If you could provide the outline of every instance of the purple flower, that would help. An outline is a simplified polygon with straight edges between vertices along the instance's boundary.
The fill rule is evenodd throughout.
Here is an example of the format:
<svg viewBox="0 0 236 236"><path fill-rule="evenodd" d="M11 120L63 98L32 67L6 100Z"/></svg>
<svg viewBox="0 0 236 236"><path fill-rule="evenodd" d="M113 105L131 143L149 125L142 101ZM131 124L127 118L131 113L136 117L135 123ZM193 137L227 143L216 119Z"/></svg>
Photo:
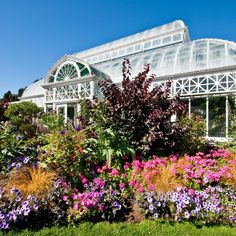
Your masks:
<svg viewBox="0 0 236 236"><path fill-rule="evenodd" d="M26 164L29 162L30 158L28 157L24 157L26 158L22 161Z"/></svg>
<svg viewBox="0 0 236 236"><path fill-rule="evenodd" d="M17 163L16 166L16 168L20 168L22 164L21 163Z"/></svg>
<svg viewBox="0 0 236 236"><path fill-rule="evenodd" d="M154 213L154 218L157 219L159 215L157 214L159 213Z"/></svg>
<svg viewBox="0 0 236 236"><path fill-rule="evenodd" d="M152 203L153 201L152 197L148 197L147 200L149 203Z"/></svg>
<svg viewBox="0 0 236 236"><path fill-rule="evenodd" d="M21 201L21 197L16 197L16 202L20 202Z"/></svg>
<svg viewBox="0 0 236 236"><path fill-rule="evenodd" d="M190 215L189 212L186 211L184 215L185 218L188 219L189 219Z"/></svg>
<svg viewBox="0 0 236 236"><path fill-rule="evenodd" d="M79 125L74 129L79 132L81 129Z"/></svg>
<svg viewBox="0 0 236 236"><path fill-rule="evenodd" d="M17 135L16 138L16 140L18 140L22 139L22 136L21 135Z"/></svg>
<svg viewBox="0 0 236 236"><path fill-rule="evenodd" d="M154 210L154 207L151 203L149 206L149 210L152 211Z"/></svg>
<svg viewBox="0 0 236 236"><path fill-rule="evenodd" d="M66 133L65 130L61 130L60 133L62 135L64 135Z"/></svg>
<svg viewBox="0 0 236 236"><path fill-rule="evenodd" d="M28 216L30 212L30 210L31 209L27 208L25 209L23 214L25 215L23 216Z"/></svg>

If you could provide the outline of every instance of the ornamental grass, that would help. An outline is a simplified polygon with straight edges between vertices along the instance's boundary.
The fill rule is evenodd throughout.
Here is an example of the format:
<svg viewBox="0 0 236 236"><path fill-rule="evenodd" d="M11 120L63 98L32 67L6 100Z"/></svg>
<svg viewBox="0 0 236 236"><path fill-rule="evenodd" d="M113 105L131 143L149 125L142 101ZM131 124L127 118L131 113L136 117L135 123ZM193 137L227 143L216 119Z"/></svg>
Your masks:
<svg viewBox="0 0 236 236"><path fill-rule="evenodd" d="M40 198L44 197L48 195L52 189L52 187L55 182L57 178L57 174L56 173L49 170L45 170L45 169L39 166L24 166L24 167L11 171L8 176L5 187L6 190L9 190L13 188L19 189L23 197L30 195Z"/></svg>

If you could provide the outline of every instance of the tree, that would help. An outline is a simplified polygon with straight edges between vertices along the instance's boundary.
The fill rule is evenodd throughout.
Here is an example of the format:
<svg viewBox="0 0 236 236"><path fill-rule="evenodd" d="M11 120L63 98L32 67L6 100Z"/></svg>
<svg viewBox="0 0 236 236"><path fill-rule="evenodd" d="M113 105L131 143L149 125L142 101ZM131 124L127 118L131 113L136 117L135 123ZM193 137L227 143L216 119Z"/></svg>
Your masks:
<svg viewBox="0 0 236 236"><path fill-rule="evenodd" d="M149 70L149 65L145 66L144 71L140 73L133 79L130 78L130 65L129 60L125 60L123 64L123 79L121 89L111 80L104 80L99 82L99 85L104 96L105 110L105 115L104 122L106 122L105 126L110 128L115 131L122 131L128 137L134 148L143 154L155 154L160 151L163 153L168 154L174 150L176 143L176 138L183 136L183 131L177 122L171 122L171 116L177 113L180 114L184 111L185 106L178 97L171 98L170 93L171 82L169 81L163 86L158 86L151 90L151 84L154 78L154 75L148 76Z"/></svg>

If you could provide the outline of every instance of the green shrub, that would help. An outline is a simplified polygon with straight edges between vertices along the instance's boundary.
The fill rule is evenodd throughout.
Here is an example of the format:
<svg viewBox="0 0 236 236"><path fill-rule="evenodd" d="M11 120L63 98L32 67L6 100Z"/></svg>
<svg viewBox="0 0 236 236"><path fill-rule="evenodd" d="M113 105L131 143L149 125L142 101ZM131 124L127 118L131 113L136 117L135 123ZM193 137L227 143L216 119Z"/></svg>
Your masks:
<svg viewBox="0 0 236 236"><path fill-rule="evenodd" d="M187 153L189 154L193 154L204 149L206 142L206 138L205 140L206 134L206 127L205 120L201 117L196 115L192 115L190 118L187 116L182 116L179 121L180 126L181 126L184 131L184 135L183 135L178 139L177 140L177 147L176 151L177 151L181 154Z"/></svg>
<svg viewBox="0 0 236 236"><path fill-rule="evenodd" d="M86 124L87 128L83 130L87 133L87 138L84 143L84 152L93 156L98 163L102 164L106 161L110 167L112 160L112 164L121 164L121 157L126 155L132 157L134 156L135 152L131 144L128 136L121 130L114 129L110 124L112 123L112 119L108 120L109 119L106 115L107 109L106 105L104 101L98 101L93 103L90 101L83 101L80 103L81 107L81 116L86 119Z"/></svg>
<svg viewBox="0 0 236 236"><path fill-rule="evenodd" d="M11 104L7 109L4 114L11 122L18 129L24 134L28 137L31 137L35 135L36 129L35 120L37 116L37 115L41 110L37 105L31 102L28 102L24 101L26 102L15 103Z"/></svg>
<svg viewBox="0 0 236 236"><path fill-rule="evenodd" d="M40 118L39 118L38 122L44 126L50 131L56 130L59 131L64 127L64 118L62 114L58 113L58 114L54 112L49 112L41 114Z"/></svg>
<svg viewBox="0 0 236 236"><path fill-rule="evenodd" d="M9 169L10 164L17 158L20 159L27 156L35 158L36 154L36 149L35 147L31 145L27 145L25 140L23 138L19 133L15 132L14 126L8 122L2 123L4 122L0 123L0 173L6 173Z"/></svg>

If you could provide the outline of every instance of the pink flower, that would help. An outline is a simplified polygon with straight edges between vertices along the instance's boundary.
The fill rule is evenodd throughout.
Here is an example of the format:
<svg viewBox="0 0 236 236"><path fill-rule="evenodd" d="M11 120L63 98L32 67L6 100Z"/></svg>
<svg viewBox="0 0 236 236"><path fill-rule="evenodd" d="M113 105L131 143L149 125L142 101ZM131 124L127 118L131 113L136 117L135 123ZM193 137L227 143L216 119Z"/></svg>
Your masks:
<svg viewBox="0 0 236 236"><path fill-rule="evenodd" d="M139 187L138 190L140 193L145 192L145 190L141 187Z"/></svg>
<svg viewBox="0 0 236 236"><path fill-rule="evenodd" d="M109 169L108 165L106 165L102 167L102 170L106 172L106 171L110 170Z"/></svg>
<svg viewBox="0 0 236 236"><path fill-rule="evenodd" d="M115 168L113 169L112 170L110 174L112 176L117 176L119 174L119 170Z"/></svg>
<svg viewBox="0 0 236 236"><path fill-rule="evenodd" d="M84 184L88 182L88 179L84 177L82 180L83 185Z"/></svg>
<svg viewBox="0 0 236 236"><path fill-rule="evenodd" d="M63 201L67 201L68 198L65 194L63 197Z"/></svg>
<svg viewBox="0 0 236 236"><path fill-rule="evenodd" d="M127 170L130 166L130 165L127 161L124 166L124 169Z"/></svg>
<svg viewBox="0 0 236 236"><path fill-rule="evenodd" d="M151 183L148 187L150 191L154 191L155 190L155 186L152 184Z"/></svg>
<svg viewBox="0 0 236 236"><path fill-rule="evenodd" d="M78 210L78 204L74 204L73 206L73 210L76 210L74 211Z"/></svg>
<svg viewBox="0 0 236 236"><path fill-rule="evenodd" d="M76 194L72 194L72 198L73 200L77 200L78 199L78 195Z"/></svg>
<svg viewBox="0 0 236 236"><path fill-rule="evenodd" d="M125 185L122 181L119 185L119 186L122 191L125 187Z"/></svg>
<svg viewBox="0 0 236 236"><path fill-rule="evenodd" d="M99 211L102 212L104 211L104 205L102 203L99 207Z"/></svg>
<svg viewBox="0 0 236 236"><path fill-rule="evenodd" d="M130 186L133 187L136 185L136 181L135 180L131 180L129 183Z"/></svg>
<svg viewBox="0 0 236 236"><path fill-rule="evenodd" d="M192 189L188 189L188 193L191 195L194 195L195 193L196 192Z"/></svg>
<svg viewBox="0 0 236 236"><path fill-rule="evenodd" d="M121 174L121 178L126 178L127 176L127 174L123 174L125 173Z"/></svg>

